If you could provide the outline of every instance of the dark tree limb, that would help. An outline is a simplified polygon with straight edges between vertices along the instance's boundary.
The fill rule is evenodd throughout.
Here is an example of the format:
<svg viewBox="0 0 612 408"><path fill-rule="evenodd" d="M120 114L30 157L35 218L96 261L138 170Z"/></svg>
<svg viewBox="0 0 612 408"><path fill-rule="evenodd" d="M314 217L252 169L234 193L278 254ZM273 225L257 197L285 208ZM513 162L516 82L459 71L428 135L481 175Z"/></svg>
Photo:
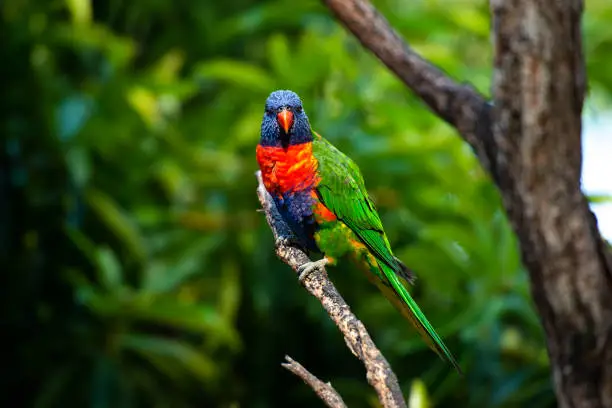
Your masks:
<svg viewBox="0 0 612 408"><path fill-rule="evenodd" d="M489 169L489 159L492 148L492 134L490 129L491 105L468 84L458 84L431 63L420 56L404 41L381 14L367 0L323 0L339 21L368 49L374 54L401 80L418 96L422 99L435 114L457 129L474 150L485 168Z"/></svg>
<svg viewBox="0 0 612 408"><path fill-rule="evenodd" d="M404 399L395 374L387 361L378 349L369 335L364 325L358 320L328 277L324 267L309 274L303 281L303 285L309 293L318 299L332 320L343 334L346 344L354 355L362 361L366 369L366 376L369 383L374 388L383 407L393 408L406 407ZM311 261L306 253L299 248L284 244L277 239L280 237L289 235L288 227L282 219L271 197L264 187L260 170L256 174L258 182L257 194L277 244L276 249L277 256L297 273L299 267Z"/></svg>
<svg viewBox="0 0 612 408"><path fill-rule="evenodd" d="M323 402L330 408L346 408L346 405L341 397L329 382L325 383L312 374L304 367L299 363L288 356L284 356L287 362L280 364L285 368L303 380L306 384L310 386Z"/></svg>
<svg viewBox="0 0 612 408"><path fill-rule="evenodd" d="M500 191L510 221L518 237L523 261L529 272L533 297L547 336L547 344L560 407L612 407L612 266L610 254L600 235L596 221L580 188L581 158L581 114L586 82L580 27L583 4L582 0L490 0L495 46L494 102L490 104L470 87L458 84L413 51L366 0L322 0L341 22L439 116L454 127L471 146L482 164L491 174Z"/></svg>

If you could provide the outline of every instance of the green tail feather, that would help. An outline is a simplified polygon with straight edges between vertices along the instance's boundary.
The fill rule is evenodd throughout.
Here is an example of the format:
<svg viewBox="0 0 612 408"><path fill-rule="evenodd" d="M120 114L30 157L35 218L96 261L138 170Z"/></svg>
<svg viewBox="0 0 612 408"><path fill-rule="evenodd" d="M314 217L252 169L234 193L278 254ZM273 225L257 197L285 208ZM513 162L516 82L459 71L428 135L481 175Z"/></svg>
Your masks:
<svg viewBox="0 0 612 408"><path fill-rule="evenodd" d="M377 285L386 297L395 305L405 318L410 321L430 348L438 354L442 358L446 360L456 369L459 374L464 375L457 361L433 327L393 270L383 263L379 263L382 271L387 279L388 283L377 279Z"/></svg>

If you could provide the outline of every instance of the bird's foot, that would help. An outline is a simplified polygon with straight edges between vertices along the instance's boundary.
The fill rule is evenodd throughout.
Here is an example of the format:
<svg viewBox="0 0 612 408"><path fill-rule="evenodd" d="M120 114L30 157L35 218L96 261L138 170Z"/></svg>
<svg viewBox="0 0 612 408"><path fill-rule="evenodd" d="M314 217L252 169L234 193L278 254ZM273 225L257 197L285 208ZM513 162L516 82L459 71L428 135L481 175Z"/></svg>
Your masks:
<svg viewBox="0 0 612 408"><path fill-rule="evenodd" d="M300 244L296 237L292 236L280 236L276 239L275 244L276 247L281 247L281 246L285 247L289 246L298 247L300 246Z"/></svg>
<svg viewBox="0 0 612 408"><path fill-rule="evenodd" d="M306 263L299 267L298 272L298 279L302 284L306 277L316 270L319 270L331 261L325 257L317 261L314 261Z"/></svg>

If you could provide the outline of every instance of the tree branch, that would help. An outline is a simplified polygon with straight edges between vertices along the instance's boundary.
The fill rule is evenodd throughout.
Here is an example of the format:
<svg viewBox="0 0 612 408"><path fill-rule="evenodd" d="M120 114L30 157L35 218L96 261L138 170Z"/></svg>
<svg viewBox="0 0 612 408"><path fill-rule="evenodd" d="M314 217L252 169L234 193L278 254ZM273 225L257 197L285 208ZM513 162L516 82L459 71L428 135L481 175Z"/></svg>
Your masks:
<svg viewBox="0 0 612 408"><path fill-rule="evenodd" d="M304 367L299 363L288 356L284 356L287 362L280 364L285 368L302 379L306 384L310 386L324 403L331 408L346 408L346 405L340 396L330 383L325 383L312 374Z"/></svg>
<svg viewBox="0 0 612 408"><path fill-rule="evenodd" d="M366 0L323 0L340 22L368 49L374 54L401 80L418 96L422 99L434 113L458 130L461 135L471 146L485 168L495 173L491 168L491 160L494 150L491 128L491 105L469 85L457 83L432 64L416 53L397 33L380 13Z"/></svg>
<svg viewBox="0 0 612 408"><path fill-rule="evenodd" d="M318 299L332 320L343 334L345 341L351 352L363 362L366 369L368 382L374 388L383 407L393 408L406 407L397 378L387 361L372 340L363 324L356 318L327 275L325 267L311 273L304 279L303 284L307 291ZM287 237L290 233L287 226L278 212L272 198L264 187L261 172L257 170L256 175L258 182L257 194L276 243L281 236ZM301 266L311 261L301 249L280 243L276 247L276 255L296 272Z"/></svg>
<svg viewBox="0 0 612 408"><path fill-rule="evenodd" d="M495 46L494 107L468 86L459 85L413 51L397 34L367 0L323 0L341 22L439 116L454 127L470 145L499 188L511 223L519 238L523 262L529 270L533 296L547 335L547 343L560 407L612 407L612 267L610 254L599 233L597 223L580 188L581 158L581 113L586 81L580 26L583 4L581 0L491 0Z"/></svg>

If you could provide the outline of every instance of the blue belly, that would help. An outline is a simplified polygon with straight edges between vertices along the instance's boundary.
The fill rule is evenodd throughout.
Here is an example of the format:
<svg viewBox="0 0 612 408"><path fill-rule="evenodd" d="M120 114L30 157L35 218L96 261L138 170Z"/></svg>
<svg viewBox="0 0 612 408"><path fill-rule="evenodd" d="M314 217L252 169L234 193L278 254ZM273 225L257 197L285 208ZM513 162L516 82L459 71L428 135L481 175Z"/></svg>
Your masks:
<svg viewBox="0 0 612 408"><path fill-rule="evenodd" d="M314 238L314 234L318 228L314 218L313 209L315 201L308 189L304 191L295 192L280 196L275 196L274 200L279 212L294 234L305 248L311 251L319 251Z"/></svg>

